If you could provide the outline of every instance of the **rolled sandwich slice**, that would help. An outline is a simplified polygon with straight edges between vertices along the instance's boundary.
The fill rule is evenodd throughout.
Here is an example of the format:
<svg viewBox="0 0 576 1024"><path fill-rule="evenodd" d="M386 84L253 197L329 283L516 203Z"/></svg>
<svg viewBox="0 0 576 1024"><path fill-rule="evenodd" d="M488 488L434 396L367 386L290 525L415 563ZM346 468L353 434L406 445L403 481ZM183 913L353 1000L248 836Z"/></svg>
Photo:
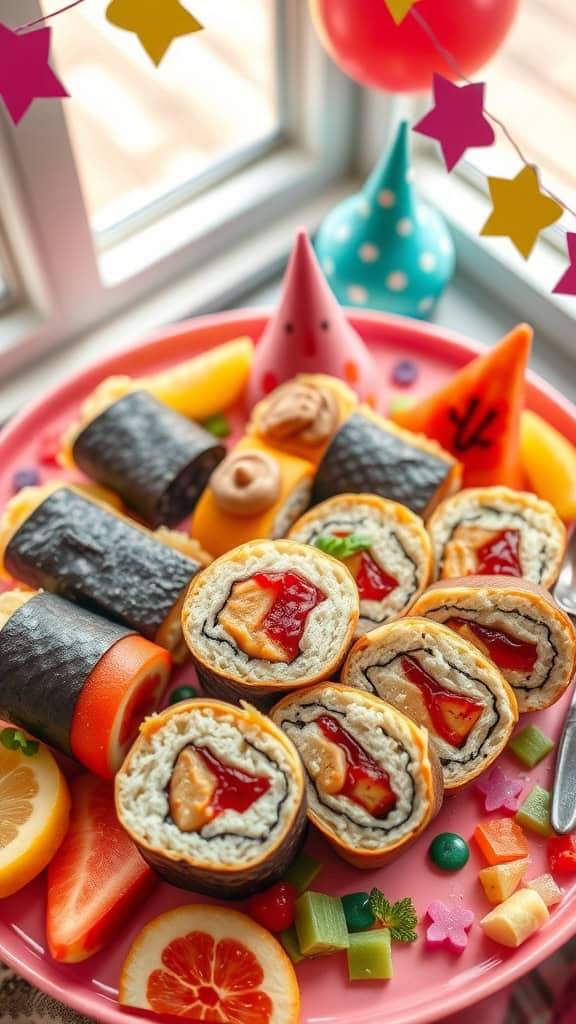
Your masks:
<svg viewBox="0 0 576 1024"><path fill-rule="evenodd" d="M54 592L106 617L132 628L170 651L177 660L185 653L181 632L180 615L185 592L191 579L201 569L201 563L170 543L170 531L163 533L164 540L101 503L89 500L71 487L25 488L9 502L0 521L0 563L4 572L31 587Z"/></svg>
<svg viewBox="0 0 576 1024"><path fill-rule="evenodd" d="M265 888L283 876L302 843L306 819L303 767L293 745L276 725L247 705L240 709L208 698L181 702L142 723L139 736L116 779L116 804L118 817L148 863L170 884L222 899L238 899Z"/></svg>
<svg viewBox="0 0 576 1024"><path fill-rule="evenodd" d="M303 761L307 780L308 815L312 823L323 833L339 855L358 868L372 869L380 867L399 854L423 832L440 808L443 795L442 773L426 732L401 713L375 696L347 687L324 683L285 697L271 710L271 716L293 742Z"/></svg>
<svg viewBox="0 0 576 1024"><path fill-rule="evenodd" d="M171 660L168 652L125 628L78 607L53 594L12 591L0 594L0 716L82 763L90 770L105 778L111 778L121 765L144 717L158 708L170 676Z"/></svg>
<svg viewBox="0 0 576 1024"><path fill-rule="evenodd" d="M211 695L235 702L242 698L266 707L280 692L306 686L330 676L340 665L352 640L358 619L358 592L351 574L343 564L315 548L286 540L270 541L261 540L242 545L213 562L192 584L185 601L182 619L184 636L205 691Z"/></svg>
<svg viewBox="0 0 576 1024"><path fill-rule="evenodd" d="M505 747L518 717L517 703L512 689L496 666L473 645L445 626L424 618L410 616L378 628L358 640L348 656L342 675L342 683L376 694L406 714L418 724L428 729L441 763L446 789L456 789L466 784L486 769Z"/></svg>
<svg viewBox="0 0 576 1024"><path fill-rule="evenodd" d="M442 581L433 585L421 596L412 608L412 614L426 617L449 627L473 644L497 666L514 691L520 712L541 710L555 703L565 691L571 681L576 659L576 632L569 617L557 607L547 590L524 579L515 580L505 576L479 576Z"/></svg>
<svg viewBox="0 0 576 1024"><path fill-rule="evenodd" d="M343 494L328 500L315 507L297 521L288 533L289 539L310 544L342 560L355 578L360 597L360 616L356 634L361 634L405 613L427 585L431 571L431 545L422 520L402 505L370 494Z"/></svg>
<svg viewBox="0 0 576 1024"><path fill-rule="evenodd" d="M566 529L551 504L530 493L516 491L505 487L468 488L443 502L431 517L427 525L432 541L435 578L457 578L470 575L504 575L510 577L524 577L544 587L550 587L554 582L560 569L566 544Z"/></svg>

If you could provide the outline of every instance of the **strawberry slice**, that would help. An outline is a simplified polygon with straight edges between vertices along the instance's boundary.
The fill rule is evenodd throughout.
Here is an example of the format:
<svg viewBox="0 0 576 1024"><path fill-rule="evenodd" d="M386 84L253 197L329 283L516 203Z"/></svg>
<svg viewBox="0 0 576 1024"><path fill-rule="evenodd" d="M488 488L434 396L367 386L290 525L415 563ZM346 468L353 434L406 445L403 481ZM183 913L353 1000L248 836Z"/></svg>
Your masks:
<svg viewBox="0 0 576 1024"><path fill-rule="evenodd" d="M48 870L47 916L46 923L48 947L53 959L65 963L77 963L93 955L112 939L151 888L156 878L117 819L114 801L114 788L111 782L86 774L74 779L71 784L72 807L68 832Z"/></svg>

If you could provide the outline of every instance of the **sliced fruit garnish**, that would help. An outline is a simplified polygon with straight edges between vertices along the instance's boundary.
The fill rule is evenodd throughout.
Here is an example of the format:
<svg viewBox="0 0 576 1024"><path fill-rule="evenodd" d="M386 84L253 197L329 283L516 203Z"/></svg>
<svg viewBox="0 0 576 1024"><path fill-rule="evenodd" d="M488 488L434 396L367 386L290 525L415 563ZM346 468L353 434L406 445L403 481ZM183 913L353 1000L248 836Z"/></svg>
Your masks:
<svg viewBox="0 0 576 1024"><path fill-rule="evenodd" d="M294 969L284 950L269 932L241 913L210 905L195 904L178 908L156 918L146 926L133 943L122 970L119 991L120 1005L142 1008L163 1016L170 1015L201 1021L216 1021L222 1024L298 1024L300 997Z"/></svg>
<svg viewBox="0 0 576 1024"><path fill-rule="evenodd" d="M193 419L202 420L221 412L240 398L246 384L252 363L254 346L250 338L242 337L219 346L161 373L139 379L136 383L182 414Z"/></svg>

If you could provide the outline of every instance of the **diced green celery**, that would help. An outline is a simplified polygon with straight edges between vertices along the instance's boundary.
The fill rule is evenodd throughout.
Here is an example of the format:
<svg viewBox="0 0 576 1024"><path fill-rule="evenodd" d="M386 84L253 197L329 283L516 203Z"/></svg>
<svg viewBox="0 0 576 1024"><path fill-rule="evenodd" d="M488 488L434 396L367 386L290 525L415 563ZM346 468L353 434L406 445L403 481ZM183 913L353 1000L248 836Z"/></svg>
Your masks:
<svg viewBox="0 0 576 1024"><path fill-rule="evenodd" d="M348 948L350 943L345 916L341 900L322 893L308 891L300 896L296 903L295 925L300 951L306 957L327 955Z"/></svg>
<svg viewBox="0 0 576 1024"><path fill-rule="evenodd" d="M536 784L522 804L515 816L515 821L522 826L545 837L551 836L553 832L550 822L550 793Z"/></svg>
<svg viewBox="0 0 576 1024"><path fill-rule="evenodd" d="M537 764L554 749L555 743L535 726L528 725L515 734L507 746L525 766L532 768Z"/></svg>
<svg viewBox="0 0 576 1024"><path fill-rule="evenodd" d="M295 965L303 961L304 957L300 950L295 926L294 924L279 934L278 937L287 954Z"/></svg>
<svg viewBox="0 0 576 1024"><path fill-rule="evenodd" d="M358 932L350 935L350 945L347 953L349 981L374 980L390 980L393 976L393 970L391 950L391 937L389 929L384 928L363 932Z"/></svg>
<svg viewBox="0 0 576 1024"><path fill-rule="evenodd" d="M320 872L322 865L310 855L303 851L298 856L285 873L283 880L293 885L299 895L306 891Z"/></svg>

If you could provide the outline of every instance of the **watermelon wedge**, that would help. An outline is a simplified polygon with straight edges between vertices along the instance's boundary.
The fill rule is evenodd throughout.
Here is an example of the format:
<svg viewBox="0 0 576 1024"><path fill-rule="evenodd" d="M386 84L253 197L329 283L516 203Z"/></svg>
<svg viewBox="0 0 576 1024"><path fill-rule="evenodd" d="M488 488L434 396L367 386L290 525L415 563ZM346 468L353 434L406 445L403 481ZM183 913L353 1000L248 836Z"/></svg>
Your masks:
<svg viewBox="0 0 576 1024"><path fill-rule="evenodd" d="M143 860L131 840L118 822L115 809L113 783L85 774L74 779L71 784L72 807L68 832L48 870L47 914L46 925L48 947L51 955L57 962L76 963L87 959L103 947L129 919L131 911L137 907L155 883L156 877Z"/></svg>
<svg viewBox="0 0 576 1024"><path fill-rule="evenodd" d="M479 356L452 377L443 389L409 407L396 410L391 417L399 426L435 439L463 464L463 487L502 485L522 489L524 481L520 448L520 420L525 400L525 376L533 332L527 324L520 324L485 355Z"/></svg>

